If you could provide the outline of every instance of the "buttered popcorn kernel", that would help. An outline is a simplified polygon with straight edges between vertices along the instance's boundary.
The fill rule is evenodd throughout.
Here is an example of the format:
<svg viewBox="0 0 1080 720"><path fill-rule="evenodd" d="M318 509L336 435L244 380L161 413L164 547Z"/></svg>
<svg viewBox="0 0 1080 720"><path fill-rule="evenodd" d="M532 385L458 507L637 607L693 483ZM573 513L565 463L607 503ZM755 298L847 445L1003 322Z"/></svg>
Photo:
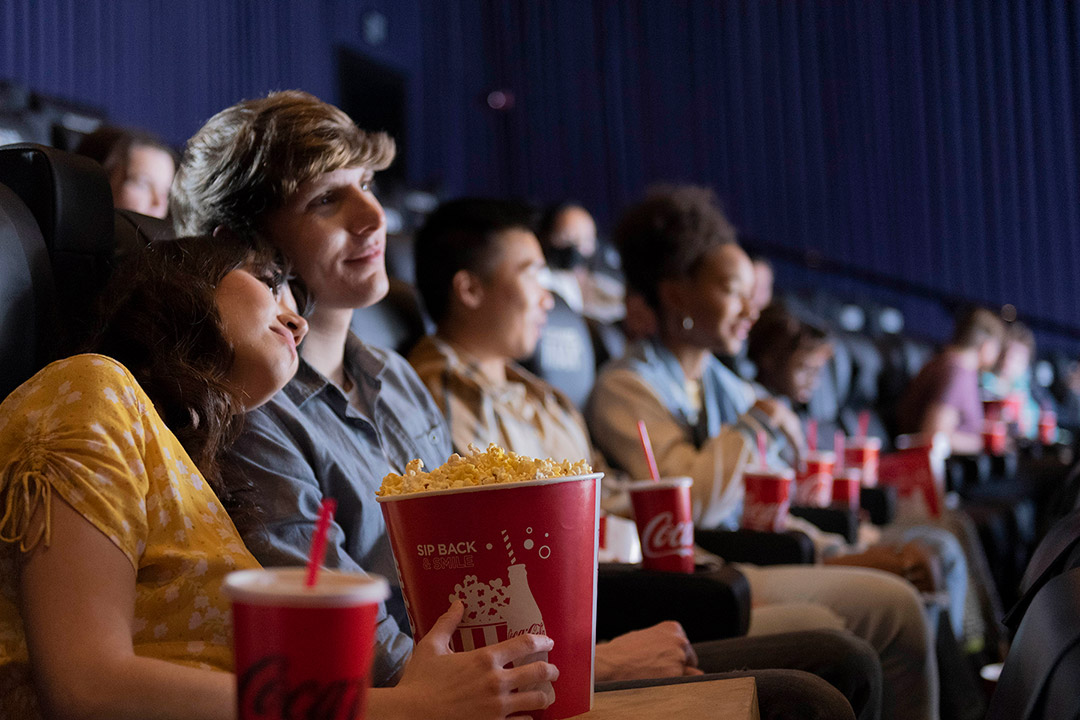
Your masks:
<svg viewBox="0 0 1080 720"><path fill-rule="evenodd" d="M470 444L465 458L455 453L441 466L429 472L423 471L423 461L416 459L409 462L403 475L391 473L386 476L377 495L386 496L496 484L522 482L534 480L585 475L591 473L591 466L584 460L575 461L531 458L507 451L492 443L483 453L474 445Z"/></svg>

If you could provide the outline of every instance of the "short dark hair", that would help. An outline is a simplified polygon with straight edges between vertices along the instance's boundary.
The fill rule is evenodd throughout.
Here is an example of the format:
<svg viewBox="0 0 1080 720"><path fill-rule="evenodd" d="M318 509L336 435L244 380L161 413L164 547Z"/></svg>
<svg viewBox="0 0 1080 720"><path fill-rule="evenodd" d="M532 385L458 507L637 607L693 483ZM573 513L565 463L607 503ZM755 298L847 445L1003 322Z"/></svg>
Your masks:
<svg viewBox="0 0 1080 720"><path fill-rule="evenodd" d="M430 214L415 236L414 249L416 284L422 300L431 319L437 324L444 320L449 309L453 278L458 271L465 270L484 276L493 268L497 256L495 240L498 235L508 230L519 229L534 231L535 212L527 206L515 202L485 198L464 198L443 203Z"/></svg>
<svg viewBox="0 0 1080 720"><path fill-rule="evenodd" d="M970 349L979 347L988 340L996 340L1001 344L1005 339L1005 325L1003 320L995 313L985 308L975 307L966 310L959 316L954 331L952 343L957 346Z"/></svg>
<svg viewBox="0 0 1080 720"><path fill-rule="evenodd" d="M659 309L659 285L662 280L677 280L691 277L707 253L714 248L735 242L735 230L720 208L712 191L706 188L694 186L657 186L650 190L644 199L624 211L616 226L613 237L622 257L623 268L629 289L640 294L653 309Z"/></svg>
<svg viewBox="0 0 1080 720"><path fill-rule="evenodd" d="M829 344L829 336L823 329L803 321L791 313L783 304L775 302L764 309L750 331L747 343L747 356L760 368L769 365L771 360L788 358L800 349L813 350Z"/></svg>

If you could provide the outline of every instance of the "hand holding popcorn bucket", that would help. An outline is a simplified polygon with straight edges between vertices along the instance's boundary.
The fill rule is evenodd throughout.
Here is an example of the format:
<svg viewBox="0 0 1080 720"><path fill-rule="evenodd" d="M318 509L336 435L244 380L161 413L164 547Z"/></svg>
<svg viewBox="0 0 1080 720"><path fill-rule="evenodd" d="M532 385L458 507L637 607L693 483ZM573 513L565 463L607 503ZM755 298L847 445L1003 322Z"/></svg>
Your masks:
<svg viewBox="0 0 1080 720"><path fill-rule="evenodd" d="M554 649L518 660L516 666L544 659L559 668L559 679L540 688L553 701L546 709L531 715L546 720L569 717L590 711L592 703L599 498L598 485L601 474L589 473L586 464L554 463L523 458L492 446L483 454L474 451L466 458L454 455L447 464L431 473L419 472L420 465L411 463L404 476L388 475L378 499L381 504L414 637L420 641L453 601L462 600L466 613L450 644L455 651L470 651L527 633L551 637Z"/></svg>

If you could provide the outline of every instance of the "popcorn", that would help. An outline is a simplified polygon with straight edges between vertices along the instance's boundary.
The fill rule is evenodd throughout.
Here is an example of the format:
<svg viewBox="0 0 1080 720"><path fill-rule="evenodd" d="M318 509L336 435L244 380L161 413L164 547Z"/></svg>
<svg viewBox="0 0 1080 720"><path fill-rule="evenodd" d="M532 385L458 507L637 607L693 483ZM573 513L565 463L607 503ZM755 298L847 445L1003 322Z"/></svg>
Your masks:
<svg viewBox="0 0 1080 720"><path fill-rule="evenodd" d="M455 453L440 467L429 472L424 472L422 460L414 459L407 464L404 475L390 473L385 477L377 496L387 496L488 485L584 475L591 473L591 466L583 460L572 462L568 460L538 459L518 455L491 444L486 451L481 452L475 445L470 444L465 458Z"/></svg>

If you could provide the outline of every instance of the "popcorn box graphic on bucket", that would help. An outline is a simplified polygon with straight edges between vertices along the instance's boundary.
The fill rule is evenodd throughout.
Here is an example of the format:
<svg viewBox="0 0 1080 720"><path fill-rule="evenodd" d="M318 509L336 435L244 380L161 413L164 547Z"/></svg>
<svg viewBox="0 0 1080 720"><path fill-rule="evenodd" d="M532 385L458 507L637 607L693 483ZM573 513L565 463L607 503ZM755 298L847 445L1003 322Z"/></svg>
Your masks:
<svg viewBox="0 0 1080 720"><path fill-rule="evenodd" d="M592 704L599 501L598 482L601 474L488 485L379 497L415 639L419 640L456 599L465 603L465 615L450 643L455 651L475 649L526 633L547 635L555 641L553 651L518 661L548 660L560 669L559 679L541 690L554 696L554 702L544 711L533 713L534 719L553 720L588 712Z"/></svg>

